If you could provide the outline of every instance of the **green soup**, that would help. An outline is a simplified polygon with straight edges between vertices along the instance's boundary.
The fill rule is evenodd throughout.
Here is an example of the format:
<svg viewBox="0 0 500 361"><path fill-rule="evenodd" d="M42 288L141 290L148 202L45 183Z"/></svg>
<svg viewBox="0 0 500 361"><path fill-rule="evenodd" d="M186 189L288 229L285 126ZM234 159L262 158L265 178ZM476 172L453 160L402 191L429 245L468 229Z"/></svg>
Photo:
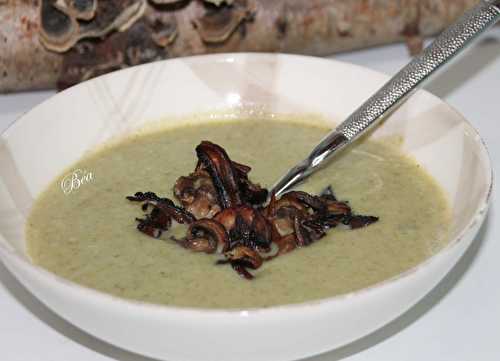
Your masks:
<svg viewBox="0 0 500 361"><path fill-rule="evenodd" d="M214 266L220 256L195 253L180 247L170 240L168 233L161 239L153 239L137 231L135 219L143 213L138 205L127 201L124 196L147 190L173 199L172 187L178 177L192 172L196 163L195 146L202 140L209 140L223 146L234 161L252 166L250 178L268 188L289 168L303 158L329 130L326 126L263 119L256 121L235 121L177 127L135 137L104 149L75 163L70 171L80 169L81 186L65 193L60 185L66 174L61 175L43 192L35 203L27 224L28 251L35 263L65 278L86 286L121 297L153 303L181 306L211 308L251 308L303 302L352 292L395 276L417 265L443 247L449 222L449 209L444 194L434 180L411 158L401 153L394 141L364 141L346 150L299 189L316 194L331 184L338 198L349 201L354 212L381 217L379 222L359 230L332 229L324 239L268 262L255 272L255 280L243 280L228 266Z"/></svg>

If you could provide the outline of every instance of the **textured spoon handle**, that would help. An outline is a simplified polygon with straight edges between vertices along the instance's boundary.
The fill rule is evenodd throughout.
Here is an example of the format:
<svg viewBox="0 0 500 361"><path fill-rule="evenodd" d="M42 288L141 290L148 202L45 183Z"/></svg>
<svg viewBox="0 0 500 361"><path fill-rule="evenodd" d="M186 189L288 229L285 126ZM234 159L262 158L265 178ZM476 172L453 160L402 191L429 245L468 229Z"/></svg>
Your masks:
<svg viewBox="0 0 500 361"><path fill-rule="evenodd" d="M350 141L354 139L367 128L375 123L379 118L401 102L416 88L439 68L453 58L473 40L480 34L498 21L500 17L500 0L484 1L467 13L456 23L446 30L420 55L413 60L399 72L374 95L370 98L344 122L336 130L341 133Z"/></svg>
<svg viewBox="0 0 500 361"><path fill-rule="evenodd" d="M446 30L419 56L415 58L391 79L385 85L316 146L306 159L294 167L273 187L272 191L278 195L305 179L322 165L327 158L362 134L368 128L376 123L398 105L402 103L406 98L437 70L457 55L472 42L475 38L497 22L500 18L500 0L483 0L454 24Z"/></svg>

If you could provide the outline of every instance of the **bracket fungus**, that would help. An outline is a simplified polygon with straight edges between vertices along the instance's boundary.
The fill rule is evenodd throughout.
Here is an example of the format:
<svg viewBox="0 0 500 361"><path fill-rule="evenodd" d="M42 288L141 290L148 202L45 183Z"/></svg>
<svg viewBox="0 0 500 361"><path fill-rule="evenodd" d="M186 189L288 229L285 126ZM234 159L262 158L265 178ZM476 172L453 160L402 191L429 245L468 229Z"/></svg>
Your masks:
<svg viewBox="0 0 500 361"><path fill-rule="evenodd" d="M161 47L165 47L173 43L178 34L177 20L175 14L163 11L159 12L150 12L149 16L143 18L148 9L148 4L155 5L176 5L189 4L191 0L136 0L41 0L40 15L41 22L40 38L42 43L47 49L61 53L66 52L81 40L88 38L103 38L114 31L126 31L142 17L146 23L151 33L151 37L155 44ZM213 44L224 43L244 22L253 20L254 12L249 9L246 0L201 0L205 10L203 15L191 21L203 43Z"/></svg>
<svg viewBox="0 0 500 361"><path fill-rule="evenodd" d="M97 0L56 0L54 6L66 13L71 17L75 19L84 20L90 20L94 18L96 12L97 6Z"/></svg>
<svg viewBox="0 0 500 361"><path fill-rule="evenodd" d="M147 17L146 16L146 21L147 25L150 30L151 34L151 38L155 44L161 47L165 47L173 43L178 35L178 31L177 20L175 16L170 14L168 15L161 15L157 13L154 13Z"/></svg>
<svg viewBox="0 0 500 361"><path fill-rule="evenodd" d="M222 6L223 1L218 1L216 2L210 1L210 3L216 3L216 7L207 7L205 14L201 17L193 20L193 24L203 42L209 44L218 44L223 43L229 39L233 33L247 22L253 20L255 12L249 8L246 0L238 0Z"/></svg>
<svg viewBox="0 0 500 361"><path fill-rule="evenodd" d="M41 28L40 40L45 47L56 52L64 52L72 48L79 40L87 38L101 38L114 31L125 31L143 15L147 5L147 0L42 0L40 8Z"/></svg>
<svg viewBox="0 0 500 361"><path fill-rule="evenodd" d="M79 26L77 21L59 8L55 6L56 0L43 0L40 7L41 29L41 35L40 39L45 46L50 49L59 52L65 51L75 44L78 36Z"/></svg>

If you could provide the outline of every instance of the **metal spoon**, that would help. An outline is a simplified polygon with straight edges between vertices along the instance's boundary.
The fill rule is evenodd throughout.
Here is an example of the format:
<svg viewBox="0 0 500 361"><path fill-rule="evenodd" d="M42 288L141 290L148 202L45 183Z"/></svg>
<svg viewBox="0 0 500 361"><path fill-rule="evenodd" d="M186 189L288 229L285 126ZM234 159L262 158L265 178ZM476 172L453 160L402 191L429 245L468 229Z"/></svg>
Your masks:
<svg viewBox="0 0 500 361"><path fill-rule="evenodd" d="M433 43L403 68L378 91L317 145L306 159L299 163L277 182L270 193L278 196L288 189L301 182L317 170L330 158L341 149L352 142L405 101L420 85L445 64L457 55L470 44L479 35L495 24L500 18L500 0L482 0L479 5L472 9L435 39Z"/></svg>

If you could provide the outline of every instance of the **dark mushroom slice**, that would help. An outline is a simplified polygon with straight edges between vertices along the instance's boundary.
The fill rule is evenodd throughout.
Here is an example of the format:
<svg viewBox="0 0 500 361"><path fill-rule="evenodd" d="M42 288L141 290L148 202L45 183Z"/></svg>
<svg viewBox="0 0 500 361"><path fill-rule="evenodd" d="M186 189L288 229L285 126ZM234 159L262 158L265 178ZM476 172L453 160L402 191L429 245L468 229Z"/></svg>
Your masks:
<svg viewBox="0 0 500 361"><path fill-rule="evenodd" d="M321 198L326 200L337 201L335 194L331 185L328 185L320 194L320 196Z"/></svg>
<svg viewBox="0 0 500 361"><path fill-rule="evenodd" d="M137 192L132 196L127 196L126 199L133 202L158 201L163 199L155 194L157 193L151 192Z"/></svg>
<svg viewBox="0 0 500 361"><path fill-rule="evenodd" d="M209 219L202 219L191 224L188 230L186 238L177 242L185 248L200 252L211 253L219 252L219 254L228 250L229 240L228 235L224 227L217 221Z"/></svg>
<svg viewBox="0 0 500 361"><path fill-rule="evenodd" d="M255 223L247 223L244 219L241 214L237 214L235 222L235 227L229 231L231 248L241 245L257 250L255 251L268 252L271 250L271 239L262 233L258 233L255 227Z"/></svg>
<svg viewBox="0 0 500 361"><path fill-rule="evenodd" d="M242 164L232 161L232 164L236 171L240 173L241 176L247 176L251 170L252 168L246 165Z"/></svg>
<svg viewBox="0 0 500 361"><path fill-rule="evenodd" d="M248 280L252 280L254 277L245 267L244 265L239 262L235 261L236 262L230 262L231 267L242 277Z"/></svg>
<svg viewBox="0 0 500 361"><path fill-rule="evenodd" d="M218 202L222 209L224 209L238 206L242 203L238 182L237 175L234 169L231 161L225 150L221 147L213 143L204 140L201 144L196 147L196 151L199 161L205 168L210 175L214 186L218 195Z"/></svg>
<svg viewBox="0 0 500 361"><path fill-rule="evenodd" d="M253 249L249 247L243 246L238 246L224 253L225 257L231 262L240 262L246 267L253 269L258 269L262 265L263 261L258 252Z"/></svg>
<svg viewBox="0 0 500 361"><path fill-rule="evenodd" d="M272 245L275 245L277 248L276 252L265 257L264 260L270 260L276 257L292 251L297 247L296 237L294 231L293 224L293 220L284 233L277 224L270 221L271 229Z"/></svg>
<svg viewBox="0 0 500 361"><path fill-rule="evenodd" d="M277 218L270 221L276 231L282 236L288 235L294 233L294 221L293 223L294 218L292 217L284 217L282 218Z"/></svg>
<svg viewBox="0 0 500 361"><path fill-rule="evenodd" d="M250 204L255 206L259 206L266 202L268 194L268 190L263 188L258 184L254 184L249 180L248 175L251 169L250 167L233 161L228 157L223 148L209 142L203 142L198 146L197 151L199 160L195 170L194 174L201 172L209 172L214 185L217 185L218 179L226 174L228 183L227 184L232 189L232 194L235 194L236 198L233 203L233 206L240 204ZM209 145L213 146L212 153L207 157L212 159L214 165L219 165L219 168L215 170L207 164L207 160L200 156L200 151L204 148L208 149ZM220 167L220 165L225 165L225 167ZM234 190L238 190L237 194Z"/></svg>
<svg viewBox="0 0 500 361"><path fill-rule="evenodd" d="M144 219L136 218L136 221L138 221L137 229L143 233L153 238L160 238L163 232L149 221L148 219Z"/></svg>
<svg viewBox="0 0 500 361"><path fill-rule="evenodd" d="M137 218L136 221L138 222L137 229L142 232L154 238L159 238L164 231L168 231L172 223L172 219L179 223L184 223L189 224L194 222L195 220L194 216L185 210L177 206L170 200L166 198L162 198L151 192L138 192L133 196L126 197L129 201L136 202L143 202L142 209L146 212L151 205L152 211L143 218Z"/></svg>
<svg viewBox="0 0 500 361"><path fill-rule="evenodd" d="M346 220L351 214L351 209L347 203L322 198L325 203L325 208L317 211L307 217L307 219L302 224L311 231L312 238L316 240L321 238L325 235L325 231L335 227Z"/></svg>
<svg viewBox="0 0 500 361"><path fill-rule="evenodd" d="M326 235L326 230L334 227L340 223L346 215L350 215L351 209L346 203L334 201L328 198L326 199L303 192L299 191L291 191L282 196L278 201L274 196L266 210L266 215L273 226L275 231L281 238L293 234L295 237L296 245L300 247L307 246L313 242L320 239Z"/></svg>
<svg viewBox="0 0 500 361"><path fill-rule="evenodd" d="M137 223L138 221L137 229L142 232L154 238L159 238L164 231L168 231L171 226L172 222L172 217L170 213L165 211L160 208L155 206L152 211L143 218L136 218ZM139 199L150 198L158 198L154 193L149 192L148 194L140 193L136 193L137 197L127 197L133 201L143 201ZM148 203L145 203L142 208L145 212L148 207Z"/></svg>
<svg viewBox="0 0 500 361"><path fill-rule="evenodd" d="M326 205L326 212L330 215L347 215L351 214L351 209L349 205L346 202L332 201L327 200L325 203Z"/></svg>
<svg viewBox="0 0 500 361"><path fill-rule="evenodd" d="M176 182L174 189L174 193L176 197L181 203L184 208L191 213L198 219L205 218L211 218L221 211L218 201L218 195L211 178L206 170L199 170L187 177L180 177Z"/></svg>
<svg viewBox="0 0 500 361"><path fill-rule="evenodd" d="M262 187L258 184L253 183L246 177L240 177L239 186L240 184L241 195L245 202L257 206L259 206L266 202L268 195L268 190Z"/></svg>
<svg viewBox="0 0 500 361"><path fill-rule="evenodd" d="M325 209L325 202L321 198L307 193L302 191L291 191L283 195L281 199L292 201L293 200L301 203L305 206L313 209L317 211Z"/></svg>
<svg viewBox="0 0 500 361"><path fill-rule="evenodd" d="M249 226L254 233L260 237L266 239L271 239L271 234L269 224L259 210L253 208L248 206L241 206L236 209L236 211L241 218L244 223Z"/></svg>
<svg viewBox="0 0 500 361"><path fill-rule="evenodd" d="M246 223L241 214L237 213L235 218L234 227L229 231L230 241L230 249L240 245L245 246L249 246L255 236L251 229L249 224Z"/></svg>
<svg viewBox="0 0 500 361"><path fill-rule="evenodd" d="M223 225L229 234L230 242L230 248L240 245L251 247L263 252L268 252L271 248L271 229L269 223L259 211L248 206L242 206L240 207L225 209L213 218Z"/></svg>
<svg viewBox="0 0 500 361"><path fill-rule="evenodd" d="M325 225L325 223L321 223L311 222L308 220L302 222L302 227L304 227L308 232L309 237L312 241L316 241L326 236L326 231L331 228L335 227L338 223L334 224L330 223Z"/></svg>
<svg viewBox="0 0 500 361"><path fill-rule="evenodd" d="M217 214L214 218L214 220L215 220L223 225L228 232L232 230L235 226L236 222L237 213L235 208L227 208L229 209L225 209Z"/></svg>
<svg viewBox="0 0 500 361"><path fill-rule="evenodd" d="M215 251L213 243L210 239L206 238L192 238L194 239L184 238L180 240L173 238L170 238L183 247L192 251L195 252L214 253Z"/></svg>
<svg viewBox="0 0 500 361"><path fill-rule="evenodd" d="M161 237L162 233L168 230L171 226L172 221L170 216L156 208L149 214L147 214L145 218L136 218L137 223L138 221L137 229L142 232L153 238L157 238Z"/></svg>
<svg viewBox="0 0 500 361"><path fill-rule="evenodd" d="M193 24L203 42L210 44L221 44L227 41L236 30L245 22L253 18L252 12L245 7L237 6L229 6L221 6L214 9L208 9L206 13L200 18L194 20ZM218 1L218 3L222 3L222 1Z"/></svg>
<svg viewBox="0 0 500 361"><path fill-rule="evenodd" d="M226 262L219 262L217 264L230 263L233 269L241 276L247 279L252 279L255 277L249 272L248 272L247 268L254 269L254 270L260 268L263 262L262 257L255 250L245 246L238 246L228 251L224 254L226 258Z"/></svg>
<svg viewBox="0 0 500 361"><path fill-rule="evenodd" d="M276 217L280 209L285 208L292 208L303 212L306 208L304 204L298 200L291 197L281 197L279 200L273 195L270 202L264 211L266 217L271 218Z"/></svg>
<svg viewBox="0 0 500 361"><path fill-rule="evenodd" d="M345 218L344 224L348 225L352 229L357 229L365 227L378 221L379 219L380 218L374 216L356 215L351 215Z"/></svg>
<svg viewBox="0 0 500 361"><path fill-rule="evenodd" d="M251 170L251 167L238 163L233 161L232 164L234 168L238 175L240 191L244 202L257 206L261 205L267 201L268 194L268 190L262 187L258 184L254 184L249 180L248 175Z"/></svg>
<svg viewBox="0 0 500 361"><path fill-rule="evenodd" d="M266 210L266 215L269 221L272 225L275 232L279 237L284 237L293 234L296 236L299 246L311 243L309 235L305 234L307 232L302 223L310 217L308 209L309 205L303 201L304 196L299 197L297 192L290 193L286 194L278 200L274 197L272 199ZM300 228L297 223L300 222ZM277 239L275 235L273 239ZM298 231L300 234L296 235Z"/></svg>
<svg viewBox="0 0 500 361"><path fill-rule="evenodd" d="M271 242L269 248L267 249L256 249L259 254L263 260L263 261L267 261L272 259L278 256L279 252L279 247L277 243Z"/></svg>
<svg viewBox="0 0 500 361"><path fill-rule="evenodd" d="M278 246L278 251L276 255L268 257L266 260L269 260L278 256L281 255L285 254L294 250L297 248L297 243L296 238L294 234L288 234L290 235L283 236L279 236L272 241Z"/></svg>
<svg viewBox="0 0 500 361"><path fill-rule="evenodd" d="M41 30L40 35L41 33L40 39L43 45L50 50L58 52L64 52L73 46L76 42L79 30L79 24L74 18L65 13L55 6L57 1L58 0L42 0L40 8Z"/></svg>
<svg viewBox="0 0 500 361"><path fill-rule="evenodd" d="M313 241L308 229L303 225L303 220L300 216L296 216L294 219L294 228L297 246L300 247L306 246L310 245Z"/></svg>
<svg viewBox="0 0 500 361"><path fill-rule="evenodd" d="M324 236L326 231L337 226L344 221L345 217L344 215L340 215L330 214L323 212L319 213L319 212L308 217L308 218L303 224L313 232L315 233L314 238L319 239Z"/></svg>
<svg viewBox="0 0 500 361"><path fill-rule="evenodd" d="M181 224L188 224L192 223L196 220L194 216L188 211L182 208L175 205L170 199L166 198L162 198L158 196L153 192L137 192L134 196L130 196L126 197L129 201L136 202L145 202L143 206L143 210L146 211L149 205L150 205L162 212L166 214L177 222Z"/></svg>
<svg viewBox="0 0 500 361"><path fill-rule="evenodd" d="M294 220L297 216L304 215L308 215L304 209L298 209L294 207L288 206L283 206L278 209L274 218L270 219L270 222L274 225L275 229L279 232L280 235L286 235L294 232Z"/></svg>
<svg viewBox="0 0 500 361"><path fill-rule="evenodd" d="M351 209L347 202L340 202L335 195L333 189L331 185L327 186L321 193L319 197L326 205L326 207L329 213L347 215L351 213Z"/></svg>
<svg viewBox="0 0 500 361"><path fill-rule="evenodd" d="M182 208L175 205L171 200L167 199L162 199L159 201L147 201L147 204L153 206L157 209L166 214L172 218L178 223L183 224L190 224L196 221L195 217L187 211Z"/></svg>

